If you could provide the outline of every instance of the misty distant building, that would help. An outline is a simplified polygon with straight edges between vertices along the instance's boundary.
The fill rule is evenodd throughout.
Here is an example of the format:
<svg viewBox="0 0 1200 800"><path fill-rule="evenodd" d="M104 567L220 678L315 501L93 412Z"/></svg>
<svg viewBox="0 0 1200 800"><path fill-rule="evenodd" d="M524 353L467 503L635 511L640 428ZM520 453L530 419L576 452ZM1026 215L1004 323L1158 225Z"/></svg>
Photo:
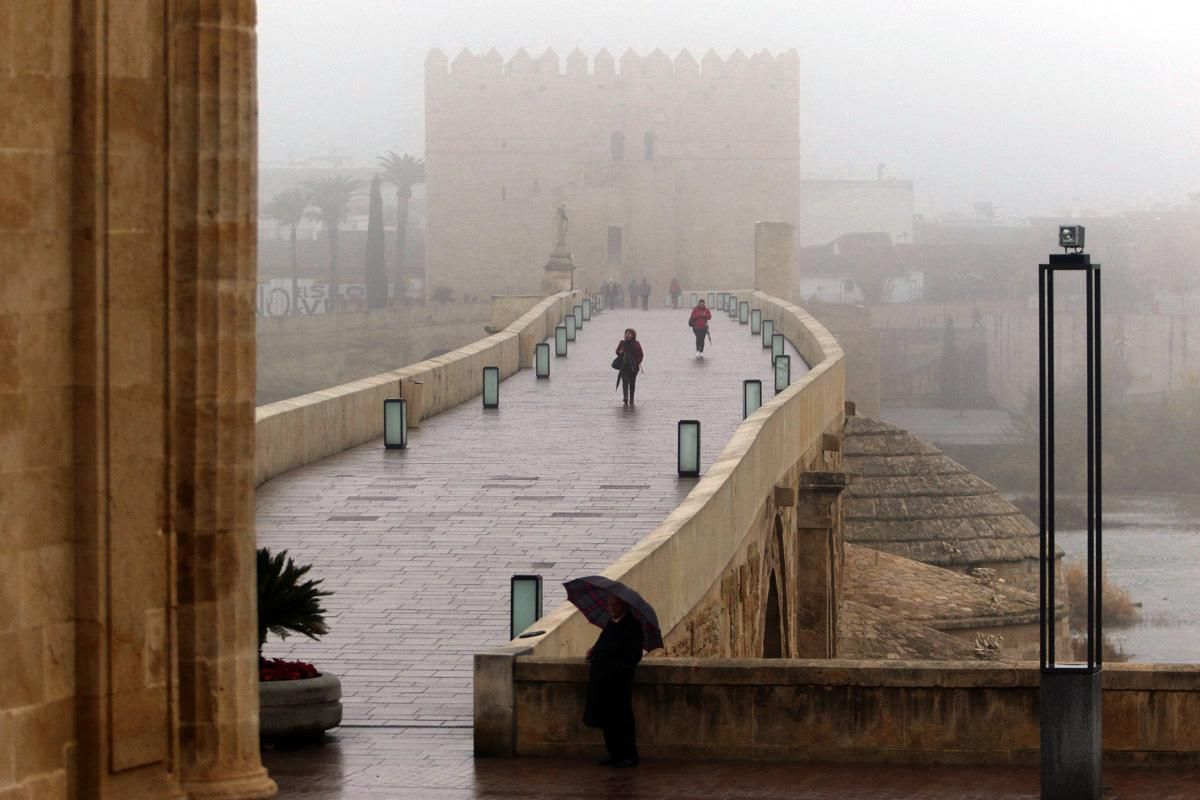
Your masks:
<svg viewBox="0 0 1200 800"><path fill-rule="evenodd" d="M427 288L446 286L484 294L541 292L545 263L555 243L556 208L565 203L570 222L568 244L577 267L576 286L597 287L601 281L648 277L659 297L673 276L687 287L743 287L752 286L754 223L762 219L797 223L799 199L799 110L798 59L794 50L775 57L764 51L748 58L737 50L726 60L711 51L699 62L685 49L672 60L658 49L643 58L629 50L618 62L603 49L591 61L578 49L567 58L562 72L557 54L549 50L536 60L520 49L507 63L495 49L480 57L464 50L452 63L437 49L426 60Z"/></svg>
<svg viewBox="0 0 1200 800"><path fill-rule="evenodd" d="M886 233L894 244L912 244L914 231L913 181L890 180L803 180L800 185L800 210L796 241L798 247L824 246L833 242L845 234Z"/></svg>

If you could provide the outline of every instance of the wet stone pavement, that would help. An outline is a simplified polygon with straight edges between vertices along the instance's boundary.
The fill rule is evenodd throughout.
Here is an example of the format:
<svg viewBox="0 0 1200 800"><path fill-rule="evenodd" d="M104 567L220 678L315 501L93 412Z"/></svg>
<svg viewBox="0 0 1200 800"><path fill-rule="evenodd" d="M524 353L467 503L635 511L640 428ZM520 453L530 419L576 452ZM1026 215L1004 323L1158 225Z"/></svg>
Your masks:
<svg viewBox="0 0 1200 800"><path fill-rule="evenodd" d="M481 798L545 798L549 800L892 800L1038 800L1040 776L1036 767L940 767L665 761L645 758L637 769L615 770L584 760L536 759L473 759L470 731L446 729L342 729L335 732L326 744L288 751L265 751L263 760L280 787L280 798L304 800L475 800ZM1104 770L1105 800L1195 800L1200 794L1200 770L1133 768Z"/></svg>
<svg viewBox="0 0 1200 800"><path fill-rule="evenodd" d="M457 800L461 798L647 799L658 798L939 800L943 798L1036 799L1039 774L1032 768L935 768L679 762L645 759L637 770L610 770L582 760L472 758L471 654L507 640L508 580L515 573L539 572L545 579L547 611L563 600L562 580L599 571L658 524L695 483L675 476L675 421L685 417L703 422L703 463L711 464L741 418L741 380L758 376L771 393L770 358L745 327L716 314L708 359L696 361L684 312L615 310L587 322L568 358L552 358L550 381L539 381L526 369L501 384L501 409L484 411L477 398L429 420L411 434L409 451L385 451L378 440L277 477L258 489L258 541L274 550L286 549L336 593L327 600L331 633L318 642L300 638L269 642L264 652L313 662L343 679L346 722L321 745L264 751L264 762L280 786L280 797L308 800ZM1107 771L1108 800L1148 797L1164 800L1200 797L1200 773L1179 770ZM625 410L613 389L612 350L627 324L636 327L648 353L635 409Z"/></svg>
<svg viewBox="0 0 1200 800"><path fill-rule="evenodd" d="M717 312L706 359L696 359L687 310L610 310L587 322L565 358L552 358L550 380L538 380L529 368L502 382L499 409L484 410L479 397L423 422L404 451L386 451L379 439L274 478L257 491L257 535L260 546L286 550L335 593L326 600L330 633L317 643L302 637L268 641L264 655L308 661L342 678L347 724L443 727L471 726L471 654L508 641L509 578L514 574L543 574L546 612L564 600L563 580L600 571L654 528L696 483L676 475L676 421L687 417L702 420L703 465L711 464L741 420L741 381L760 377L770 398L773 382L769 353L745 326ZM637 327L646 355L633 409L623 407L610 361L626 326ZM804 370L797 352L790 350L795 372Z"/></svg>

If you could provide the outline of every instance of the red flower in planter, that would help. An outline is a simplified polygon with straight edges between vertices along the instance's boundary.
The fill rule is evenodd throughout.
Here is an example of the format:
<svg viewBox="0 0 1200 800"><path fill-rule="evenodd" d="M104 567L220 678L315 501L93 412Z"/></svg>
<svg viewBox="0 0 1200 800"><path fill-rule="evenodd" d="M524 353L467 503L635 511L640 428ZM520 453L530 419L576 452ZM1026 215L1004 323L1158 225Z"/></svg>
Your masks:
<svg viewBox="0 0 1200 800"><path fill-rule="evenodd" d="M299 661L289 661L282 659L269 659L260 657L260 681L281 681L306 679L319 677L321 673L311 664Z"/></svg>

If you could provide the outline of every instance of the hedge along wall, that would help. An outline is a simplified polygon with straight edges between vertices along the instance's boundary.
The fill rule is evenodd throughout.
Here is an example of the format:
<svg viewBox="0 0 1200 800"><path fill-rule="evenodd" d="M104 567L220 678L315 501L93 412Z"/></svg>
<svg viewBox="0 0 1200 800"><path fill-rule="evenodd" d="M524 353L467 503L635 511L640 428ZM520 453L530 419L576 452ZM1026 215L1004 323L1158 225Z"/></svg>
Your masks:
<svg viewBox="0 0 1200 800"><path fill-rule="evenodd" d="M824 327L800 307L763 293L742 291L734 294L762 311L812 367L784 392L774 396L741 424L711 467L690 493L658 527L601 573L632 586L655 607L664 634L671 629L697 605L737 552L764 500L776 484L805 454L820 447L822 433L840 429L844 416L844 367L842 350ZM582 656L594 642L596 629L568 602L543 617L535 628L546 632L541 637L519 640L538 657Z"/></svg>
<svg viewBox="0 0 1200 800"><path fill-rule="evenodd" d="M435 415L481 393L481 374L483 366L498 366L503 380L532 362L534 345L551 335L556 324L583 297L579 291L560 293L545 299L500 332L442 356L367 378L256 408L255 486L260 485L274 476L383 436L383 400L402 396L410 398L410 425Z"/></svg>

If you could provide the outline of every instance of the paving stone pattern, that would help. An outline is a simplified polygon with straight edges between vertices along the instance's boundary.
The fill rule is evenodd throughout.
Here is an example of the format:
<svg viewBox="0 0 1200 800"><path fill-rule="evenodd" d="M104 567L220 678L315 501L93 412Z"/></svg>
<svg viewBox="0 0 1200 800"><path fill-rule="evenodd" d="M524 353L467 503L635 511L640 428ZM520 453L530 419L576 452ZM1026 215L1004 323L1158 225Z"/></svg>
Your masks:
<svg viewBox="0 0 1200 800"><path fill-rule="evenodd" d="M479 798L547 798L555 800L706 800L985 800L1038 800L1040 776L1036 767L986 767L831 765L644 760L637 769L613 770L585 760L539 759L473 759L469 730L340 730L324 746L264 753L264 762L280 787L280 798L305 800L463 800ZM1104 772L1104 800L1194 800L1200 770L1156 767L1107 768Z"/></svg>
<svg viewBox="0 0 1200 800"><path fill-rule="evenodd" d="M703 466L711 464L741 419L741 380L760 377L767 398L774 392L769 352L746 327L716 312L706 359L696 360L686 310L607 311L587 322L565 358L552 358L550 380L537 380L529 368L502 382L499 409L484 410L479 397L422 423L405 451L385 451L380 439L274 478L257 491L257 534L259 545L286 550L336 593L326 600L331 632L318 643L302 637L269 641L264 654L310 661L342 678L346 724L424 727L470 727L472 713L471 654L508 641L509 578L514 574L543 574L546 612L564 600L563 580L600 571L655 527L696 483L676 476L676 421L687 417L702 420ZM626 326L637 327L646 355L634 409L623 408L610 361ZM794 378L805 369L798 353L791 349Z"/></svg>

